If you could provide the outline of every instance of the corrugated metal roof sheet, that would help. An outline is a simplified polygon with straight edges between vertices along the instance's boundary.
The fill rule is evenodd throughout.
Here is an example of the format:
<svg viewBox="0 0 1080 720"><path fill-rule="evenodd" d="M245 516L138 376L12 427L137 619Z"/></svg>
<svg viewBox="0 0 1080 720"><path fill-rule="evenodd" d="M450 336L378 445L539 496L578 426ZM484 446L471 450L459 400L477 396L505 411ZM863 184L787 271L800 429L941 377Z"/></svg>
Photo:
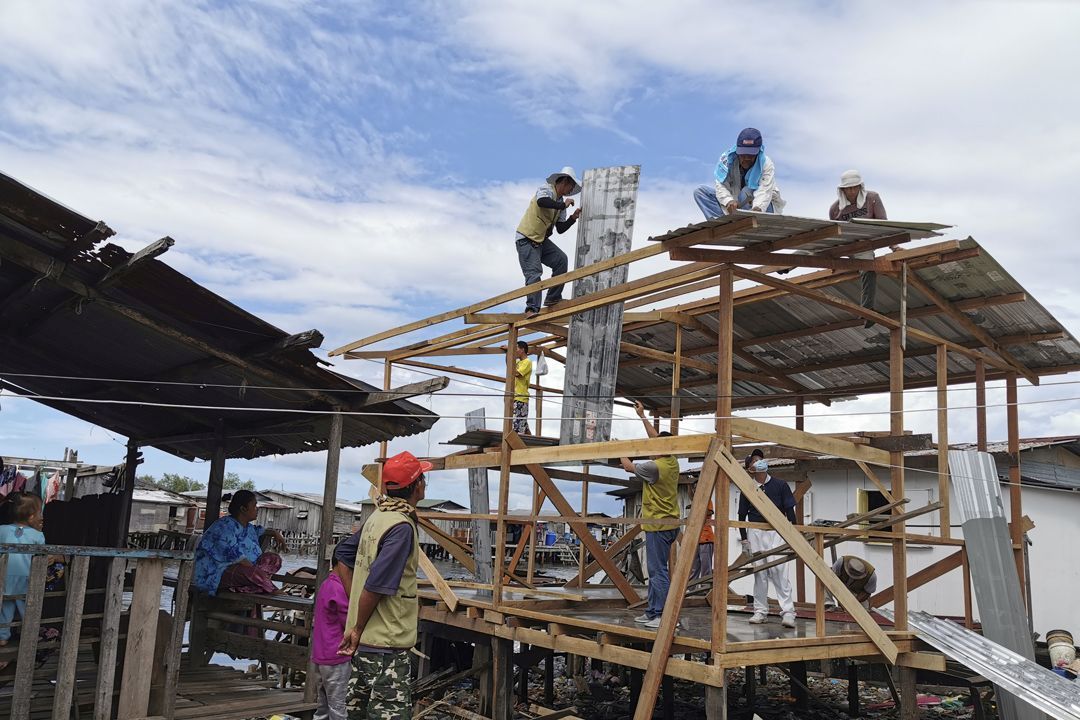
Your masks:
<svg viewBox="0 0 1080 720"><path fill-rule="evenodd" d="M0 173L0 242L6 250L0 268L0 333L9 348L0 358L0 384L16 392L59 398L39 402L136 440L159 439L153 446L187 459L211 457L216 441L211 437L220 417L225 422L228 457L256 457L326 449L331 415L277 411L348 409L379 388L326 370L306 347L282 347L290 335L214 293L156 259L147 259L112 284L101 284L111 270L122 267L133 255L115 245L101 245L113 232ZM422 432L435 423L428 408L399 400L368 410L395 413L388 416L343 415L343 446L358 446ZM159 381L153 384L95 382L60 377ZM129 404L74 402L62 398L125 401ZM72 290L89 287L90 300ZM219 406L230 410L205 410L194 406Z"/></svg>
<svg viewBox="0 0 1080 720"><path fill-rule="evenodd" d="M812 399L838 399L863 393L888 391L889 332L878 325L867 330L845 310L803 297L784 295L752 302L739 302L734 309L734 327L739 346L776 374L806 388L798 392L746 378L736 379L733 388L735 407L790 404L797 393ZM1054 374L1080 369L1080 342L1037 301L983 248L970 238L959 242L959 250L978 254L941 265L909 270L949 302L987 298L988 302L964 314L994 339L1006 338L1008 352L1037 375ZM669 404L672 364L660 361L625 363L633 357L624 353L618 384L627 396L654 396L645 403L664 413ZM908 287L908 325L970 348L982 348L980 340L957 320L943 313L914 287ZM715 404L715 386L706 382L716 374L685 366L682 373L684 414L709 411ZM931 384L937 379L933 346L909 336L905 360L905 383L908 387ZM827 222L785 217L784 221L763 219L761 228L736 235L732 241L744 245L780 237L780 232L802 232L822 226ZM623 336L629 342L673 353L675 345L674 324L664 323L629 329ZM897 277L878 273L876 311L899 316L902 290ZM862 293L858 277L853 277L819 289L824 294L858 304ZM949 372L953 382L972 379L975 361L957 352L949 352ZM683 352L712 344L712 338L696 329L683 327ZM720 222L711 221L663 235L673 238ZM715 311L696 316L711 328L716 328ZM746 361L736 358L735 368L761 374ZM716 353L692 355L696 359L715 364ZM774 337L786 333L804 333L794 337ZM990 378L998 371L988 366Z"/></svg>

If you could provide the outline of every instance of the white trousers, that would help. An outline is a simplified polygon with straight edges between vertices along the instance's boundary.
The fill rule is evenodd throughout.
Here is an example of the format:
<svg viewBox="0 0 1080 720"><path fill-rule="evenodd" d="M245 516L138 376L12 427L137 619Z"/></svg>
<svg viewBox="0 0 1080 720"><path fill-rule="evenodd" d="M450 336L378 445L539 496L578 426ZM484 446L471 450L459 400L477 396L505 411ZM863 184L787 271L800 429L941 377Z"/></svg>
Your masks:
<svg viewBox="0 0 1080 720"><path fill-rule="evenodd" d="M768 614L768 591L770 582L776 593L781 613L794 613L794 604L791 586L788 577L788 562L754 573L754 609L756 613ZM752 554L782 546L785 542L775 530L747 529L747 534ZM774 558L765 558L754 563L756 567Z"/></svg>

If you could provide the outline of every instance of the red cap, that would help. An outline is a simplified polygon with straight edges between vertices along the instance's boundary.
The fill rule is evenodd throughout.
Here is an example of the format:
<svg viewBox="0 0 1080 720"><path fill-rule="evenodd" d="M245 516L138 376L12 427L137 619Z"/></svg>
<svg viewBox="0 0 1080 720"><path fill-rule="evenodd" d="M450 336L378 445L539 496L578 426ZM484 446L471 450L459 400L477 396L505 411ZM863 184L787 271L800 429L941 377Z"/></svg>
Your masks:
<svg viewBox="0 0 1080 720"><path fill-rule="evenodd" d="M430 470L434 467L431 463L417 459L411 452L405 451L387 459L382 468L382 479L387 489L399 489L407 487L415 481L425 472Z"/></svg>

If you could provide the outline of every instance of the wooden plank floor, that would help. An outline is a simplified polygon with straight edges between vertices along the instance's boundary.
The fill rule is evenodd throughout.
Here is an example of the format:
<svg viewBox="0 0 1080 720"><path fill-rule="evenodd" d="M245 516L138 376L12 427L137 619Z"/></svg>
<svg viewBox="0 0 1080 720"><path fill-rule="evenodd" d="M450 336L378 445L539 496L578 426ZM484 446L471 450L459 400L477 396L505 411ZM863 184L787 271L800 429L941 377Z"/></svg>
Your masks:
<svg viewBox="0 0 1080 720"><path fill-rule="evenodd" d="M273 682L251 677L234 668L215 665L193 668L184 663L181 668L176 714L177 720L232 720L237 718L260 717L276 714L298 713L314 709L317 705L304 701L302 690L282 690L273 687Z"/></svg>

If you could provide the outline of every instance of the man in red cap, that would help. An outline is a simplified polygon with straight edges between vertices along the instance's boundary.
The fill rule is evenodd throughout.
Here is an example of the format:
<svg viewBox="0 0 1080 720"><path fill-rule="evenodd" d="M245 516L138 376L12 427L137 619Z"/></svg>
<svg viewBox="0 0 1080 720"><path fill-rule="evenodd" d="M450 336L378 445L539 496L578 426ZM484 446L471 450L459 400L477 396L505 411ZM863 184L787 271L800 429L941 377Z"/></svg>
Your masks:
<svg viewBox="0 0 1080 720"><path fill-rule="evenodd" d="M383 466L382 479L386 494L377 498L375 510L361 529L356 555L345 634L338 652L342 655L352 655L353 673L349 685L347 708L349 718L410 718L412 709L409 651L416 643L418 615L417 589L418 543L415 507L424 497L426 484L425 472L434 467L407 452L403 452L388 459Z"/></svg>

